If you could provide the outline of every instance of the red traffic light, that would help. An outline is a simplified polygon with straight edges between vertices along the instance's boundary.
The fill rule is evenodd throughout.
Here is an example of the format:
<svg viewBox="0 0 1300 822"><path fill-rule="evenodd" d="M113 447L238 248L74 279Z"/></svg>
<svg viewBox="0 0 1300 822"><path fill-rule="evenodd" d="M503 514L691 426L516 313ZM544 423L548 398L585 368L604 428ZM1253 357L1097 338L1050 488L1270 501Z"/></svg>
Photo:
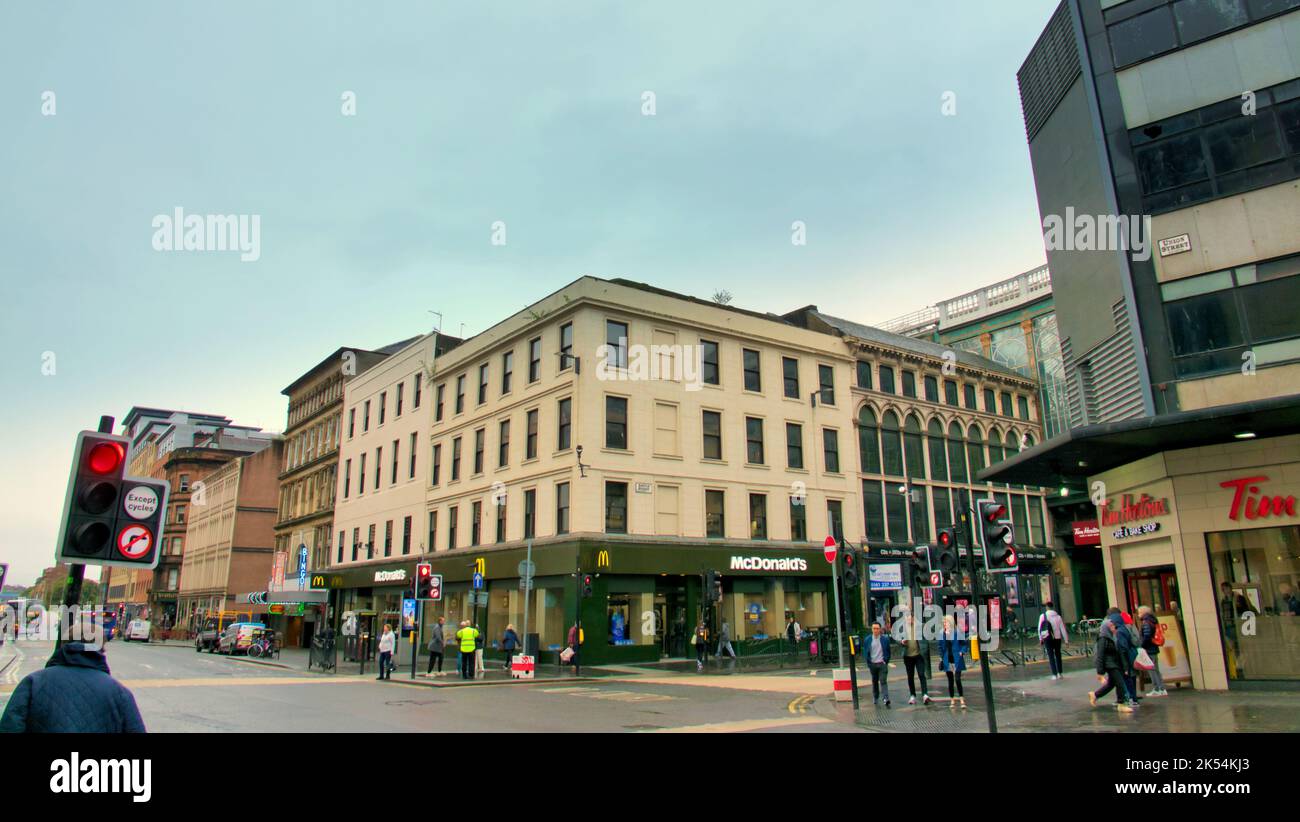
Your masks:
<svg viewBox="0 0 1300 822"><path fill-rule="evenodd" d="M421 580L425 580L431 576L431 564L427 563L417 564L417 577Z"/></svg>
<svg viewBox="0 0 1300 822"><path fill-rule="evenodd" d="M940 530L938 536L938 541L941 547L947 547L951 544L952 537L950 532L946 530Z"/></svg>
<svg viewBox="0 0 1300 822"><path fill-rule="evenodd" d="M985 518L987 522L992 523L996 522L1007 517L1007 511L1006 507L999 504L995 506L991 505L985 508Z"/></svg>
<svg viewBox="0 0 1300 822"><path fill-rule="evenodd" d="M114 473L124 461L125 453L120 443L108 441L95 444L90 450L86 462L87 468L93 473L103 475Z"/></svg>

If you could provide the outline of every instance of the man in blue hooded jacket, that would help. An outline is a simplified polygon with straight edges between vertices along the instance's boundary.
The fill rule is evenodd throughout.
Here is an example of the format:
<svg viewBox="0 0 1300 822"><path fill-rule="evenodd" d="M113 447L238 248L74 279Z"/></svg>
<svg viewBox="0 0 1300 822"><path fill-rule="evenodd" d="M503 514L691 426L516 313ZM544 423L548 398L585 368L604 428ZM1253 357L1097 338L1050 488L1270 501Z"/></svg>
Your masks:
<svg viewBox="0 0 1300 822"><path fill-rule="evenodd" d="M12 693L0 722L0 733L145 733L146 729L131 692L112 677L102 649L87 646L80 642L69 642L57 648L44 669L27 675Z"/></svg>

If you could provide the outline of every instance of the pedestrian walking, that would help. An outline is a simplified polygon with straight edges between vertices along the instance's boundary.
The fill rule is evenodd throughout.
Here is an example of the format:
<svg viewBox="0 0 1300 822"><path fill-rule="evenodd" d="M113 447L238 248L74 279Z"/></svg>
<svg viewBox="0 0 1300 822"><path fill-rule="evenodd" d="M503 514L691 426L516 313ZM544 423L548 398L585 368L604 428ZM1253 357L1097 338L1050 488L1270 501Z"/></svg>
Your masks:
<svg viewBox="0 0 1300 822"><path fill-rule="evenodd" d="M702 621L697 626L693 634L692 643L696 646L697 666L697 671L703 671L709 637L708 629Z"/></svg>
<svg viewBox="0 0 1300 822"><path fill-rule="evenodd" d="M942 630L939 640L940 670L946 674L950 699L950 707L967 707L960 673L965 670L965 638L956 630L952 616L944 616L942 624Z"/></svg>
<svg viewBox="0 0 1300 822"><path fill-rule="evenodd" d="M511 666L511 659L516 649L520 646L520 641L513 624L508 624L504 632L501 642L501 646L505 653L505 661L504 670L509 671Z"/></svg>
<svg viewBox="0 0 1300 822"><path fill-rule="evenodd" d="M1128 667L1127 656L1121 652L1116 636L1118 631L1123 631L1122 619L1112 620L1109 615L1101 623L1094 655L1094 665L1099 681L1105 683L1102 687L1089 692L1089 701L1095 707L1098 701L1112 690L1116 691L1116 706L1121 712L1130 713L1137 707L1125 680L1125 671ZM1112 607L1111 611L1118 618L1119 610Z"/></svg>
<svg viewBox="0 0 1300 822"><path fill-rule="evenodd" d="M1116 642L1121 653L1125 656L1127 663L1124 675L1128 691L1135 703L1141 699L1137 685L1137 670L1135 666L1140 644L1140 638L1131 616L1126 612L1120 612L1117 616Z"/></svg>
<svg viewBox="0 0 1300 822"><path fill-rule="evenodd" d="M915 678L919 675L923 704L930 705L932 701L928 694L927 680L930 668L930 642L924 638L922 629L916 622L915 617L909 612L902 622L902 642L904 650L904 661L908 679L909 695L908 705L916 704L917 692L915 686Z"/></svg>
<svg viewBox="0 0 1300 822"><path fill-rule="evenodd" d="M378 680L387 680L391 678L391 671L394 666L392 662L393 653L396 647L396 638L389 624L384 624L382 633L379 642L379 675Z"/></svg>
<svg viewBox="0 0 1300 822"><path fill-rule="evenodd" d="M737 656L732 645L731 639L729 622L724 618L721 625L718 644L717 657L721 660L724 648L733 660L737 658Z"/></svg>
<svg viewBox="0 0 1300 822"><path fill-rule="evenodd" d="M579 669L579 657L584 633L576 623L571 625L568 634L568 648L572 651L568 662L574 666L576 675Z"/></svg>
<svg viewBox="0 0 1300 822"><path fill-rule="evenodd" d="M786 634L787 641L789 642L793 651L797 651L797 645L802 633L801 625L791 616L787 617Z"/></svg>
<svg viewBox="0 0 1300 822"><path fill-rule="evenodd" d="M437 621L432 627L428 646L429 656L428 669L425 676L434 675L436 662L437 675L441 677L442 672L445 644L444 626L445 618L440 616Z"/></svg>
<svg viewBox="0 0 1300 822"><path fill-rule="evenodd" d="M867 661L872 681L873 704L879 704L882 698L886 708L891 706L887 681L890 656L890 636L884 633L880 622L876 621L871 624L871 635L866 638L863 651Z"/></svg>
<svg viewBox="0 0 1300 822"><path fill-rule="evenodd" d="M1038 636L1048 659L1051 672L1051 679L1058 680L1063 679L1063 669L1062 648L1063 644L1068 644L1068 632L1060 614L1054 610L1053 604L1050 600L1044 603L1045 609L1039 619L1038 626Z"/></svg>
<svg viewBox="0 0 1300 822"><path fill-rule="evenodd" d="M472 623L471 626L475 631L474 668L474 676L479 678L486 677L486 667L484 663L484 648L485 638L478 628L476 623Z"/></svg>
<svg viewBox="0 0 1300 822"><path fill-rule="evenodd" d="M468 620L460 622L460 627L455 636L460 654L459 659L459 666L461 678L465 680L473 679L475 675L476 647L479 634L478 630L472 626Z"/></svg>
<svg viewBox="0 0 1300 822"><path fill-rule="evenodd" d="M1151 607L1143 605L1138 608L1140 647L1150 656L1153 666L1147 673L1152 683L1152 689L1145 695L1151 697L1168 696L1159 666L1160 645L1157 640L1163 643L1163 633Z"/></svg>
<svg viewBox="0 0 1300 822"><path fill-rule="evenodd" d="M0 721L0 733L145 733L146 729L132 694L128 689L112 677L103 650L77 642L69 642L56 649L44 668L23 678L10 696Z"/></svg>

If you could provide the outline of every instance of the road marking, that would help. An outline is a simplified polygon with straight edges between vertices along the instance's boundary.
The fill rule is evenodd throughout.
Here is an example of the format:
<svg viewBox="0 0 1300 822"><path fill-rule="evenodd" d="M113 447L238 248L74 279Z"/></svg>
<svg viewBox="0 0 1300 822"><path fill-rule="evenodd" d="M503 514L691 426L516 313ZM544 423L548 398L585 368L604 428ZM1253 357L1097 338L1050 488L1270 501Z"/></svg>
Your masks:
<svg viewBox="0 0 1300 822"><path fill-rule="evenodd" d="M612 680L626 683L716 688L802 695L807 694L811 684L802 676L760 675L737 674L726 676L696 676L686 675L674 677L647 677L634 680ZM824 679L819 685L824 684L825 690L822 696L829 696L832 692L832 683L830 679Z"/></svg>
<svg viewBox="0 0 1300 822"><path fill-rule="evenodd" d="M798 716L800 717L745 720L649 730L645 733L724 733L774 729L779 728L831 723L832 720L816 716Z"/></svg>
<svg viewBox="0 0 1300 822"><path fill-rule="evenodd" d="M816 695L803 695L792 700L787 707L791 714L806 714L812 702L816 699Z"/></svg>
<svg viewBox="0 0 1300 822"><path fill-rule="evenodd" d="M299 685L304 684L364 684L368 678L364 677L331 678L309 677L197 677L195 678L163 679L131 679L119 680L121 684L129 688L153 688L209 686Z"/></svg>
<svg viewBox="0 0 1300 822"><path fill-rule="evenodd" d="M12 644L15 659L5 671L3 682L7 684L16 684L19 680L18 673L22 668L24 660L26 656L17 642Z"/></svg>

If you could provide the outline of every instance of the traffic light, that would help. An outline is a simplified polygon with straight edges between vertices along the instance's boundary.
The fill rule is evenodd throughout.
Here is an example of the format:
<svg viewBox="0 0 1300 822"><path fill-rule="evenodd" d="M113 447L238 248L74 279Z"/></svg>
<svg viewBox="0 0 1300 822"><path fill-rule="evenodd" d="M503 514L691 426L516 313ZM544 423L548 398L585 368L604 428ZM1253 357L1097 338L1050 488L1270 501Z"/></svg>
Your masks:
<svg viewBox="0 0 1300 822"><path fill-rule="evenodd" d="M957 569L958 559L955 527L949 526L938 531L936 543L933 547L931 570L942 572L946 578Z"/></svg>
<svg viewBox="0 0 1300 822"><path fill-rule="evenodd" d="M77 437L56 551L56 562L153 569L158 563L162 527L166 516L169 484L162 480L125 476L126 458L130 443L126 437L82 430Z"/></svg>
<svg viewBox="0 0 1300 822"><path fill-rule="evenodd" d="M416 569L416 587L415 598L421 600L426 600L433 599L432 590L432 584L433 578L432 571L432 567L430 563L418 563Z"/></svg>
<svg viewBox="0 0 1300 822"><path fill-rule="evenodd" d="M582 587L582 598L591 598L593 595L593 587L594 579L593 575L588 573L582 575L581 583Z"/></svg>
<svg viewBox="0 0 1300 822"><path fill-rule="evenodd" d="M705 570L702 575L703 591L706 602L713 604L720 603L723 597L722 576L720 573L714 570Z"/></svg>
<svg viewBox="0 0 1300 822"><path fill-rule="evenodd" d="M993 499L977 500L977 510L979 517L985 568L990 572L1015 572L1018 568L1018 554L1013 544L1013 529L1006 507Z"/></svg>
<svg viewBox="0 0 1300 822"><path fill-rule="evenodd" d="M839 548L839 557L841 564L841 574L845 587L852 588L856 587L860 584L859 559L857 549L845 543Z"/></svg>
<svg viewBox="0 0 1300 822"><path fill-rule="evenodd" d="M930 576L932 564L932 546L917 546L913 552L914 561L912 565L912 586L918 588L930 587Z"/></svg>

